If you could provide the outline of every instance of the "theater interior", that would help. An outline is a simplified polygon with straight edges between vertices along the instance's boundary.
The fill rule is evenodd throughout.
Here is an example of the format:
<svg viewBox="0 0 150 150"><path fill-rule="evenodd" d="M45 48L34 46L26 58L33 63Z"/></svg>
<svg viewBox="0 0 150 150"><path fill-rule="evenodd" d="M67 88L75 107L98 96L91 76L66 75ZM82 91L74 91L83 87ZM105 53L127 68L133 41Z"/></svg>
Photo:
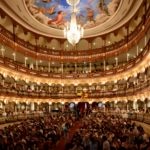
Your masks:
<svg viewBox="0 0 150 150"><path fill-rule="evenodd" d="M3 150L150 150L150 0L47 0L0 0L0 9L0 149Z"/></svg>

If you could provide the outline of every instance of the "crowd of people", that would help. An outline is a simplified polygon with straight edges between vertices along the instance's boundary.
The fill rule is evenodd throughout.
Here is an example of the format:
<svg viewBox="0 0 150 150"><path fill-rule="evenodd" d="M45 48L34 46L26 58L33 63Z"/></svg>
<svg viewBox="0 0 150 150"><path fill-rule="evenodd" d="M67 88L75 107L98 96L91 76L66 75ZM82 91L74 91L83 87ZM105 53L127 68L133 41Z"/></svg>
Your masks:
<svg viewBox="0 0 150 150"><path fill-rule="evenodd" d="M0 150L48 150L55 149L55 147L58 141L67 134L68 130L72 126L75 119L74 115L70 114L52 114L54 115L50 115L33 119L28 119L19 123L8 126L0 130Z"/></svg>
<svg viewBox="0 0 150 150"><path fill-rule="evenodd" d="M61 139L66 139L65 150L150 150L150 137L146 134L141 126L138 126L128 118L124 118L120 115L105 114L102 112L92 112L92 111L84 115L76 115L72 113L53 113L36 118L32 119L28 119L12 125L0 129L0 150L55 150L57 146ZM71 127L76 124L76 120L78 124L80 124L71 137L68 138L69 135L68 132Z"/></svg>
<svg viewBox="0 0 150 150"><path fill-rule="evenodd" d="M82 119L81 123L82 123L81 127L73 136L72 140L66 144L66 150L150 150L150 139L141 126L138 126L130 120L124 119L124 118L111 115L106 115L99 113L95 113L87 116Z"/></svg>

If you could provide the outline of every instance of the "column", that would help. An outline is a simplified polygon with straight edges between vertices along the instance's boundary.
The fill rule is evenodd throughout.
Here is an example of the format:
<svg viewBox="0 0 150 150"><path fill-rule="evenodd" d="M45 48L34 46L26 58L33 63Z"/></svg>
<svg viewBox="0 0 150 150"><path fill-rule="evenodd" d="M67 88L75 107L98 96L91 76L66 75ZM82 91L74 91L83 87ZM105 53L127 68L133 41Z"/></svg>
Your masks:
<svg viewBox="0 0 150 150"><path fill-rule="evenodd" d="M50 68L51 66L50 62L48 62L48 72L50 72Z"/></svg>
<svg viewBox="0 0 150 150"><path fill-rule="evenodd" d="M3 109L3 105L1 101L0 104L0 108Z"/></svg>
<svg viewBox="0 0 150 150"><path fill-rule="evenodd" d="M130 54L128 52L127 54L127 61L128 63L129 59Z"/></svg>
<svg viewBox="0 0 150 150"><path fill-rule="evenodd" d="M82 64L82 73L84 73L84 64Z"/></svg>
<svg viewBox="0 0 150 150"><path fill-rule="evenodd" d="M116 68L118 65L118 57L115 58L116 64Z"/></svg>
<svg viewBox="0 0 150 150"><path fill-rule="evenodd" d="M106 64L105 60L103 61L104 67L104 72L106 69Z"/></svg>
<svg viewBox="0 0 150 150"><path fill-rule="evenodd" d="M4 57L5 50L3 46L1 48L1 52L3 59Z"/></svg>
<svg viewBox="0 0 150 150"><path fill-rule="evenodd" d="M21 105L19 101L17 104L17 110L20 112Z"/></svg>
<svg viewBox="0 0 150 150"><path fill-rule="evenodd" d="M105 47L106 45L106 37L102 37L103 41L102 47Z"/></svg>
<svg viewBox="0 0 150 150"><path fill-rule="evenodd" d="M25 57L24 62L26 68L27 66L27 61L28 57Z"/></svg>
<svg viewBox="0 0 150 150"><path fill-rule="evenodd" d="M58 108L60 108L63 113L65 109L65 103L66 102L62 101L60 107ZM69 105L70 105L70 104L69 103Z"/></svg>
<svg viewBox="0 0 150 150"><path fill-rule="evenodd" d="M6 106L6 102L3 102L3 109L5 113L6 108L5 104Z"/></svg>
<svg viewBox="0 0 150 150"><path fill-rule="evenodd" d="M75 62L75 73L77 73L77 64Z"/></svg>
<svg viewBox="0 0 150 150"><path fill-rule="evenodd" d="M49 114L51 111L51 104L53 103L49 102Z"/></svg>
<svg viewBox="0 0 150 150"><path fill-rule="evenodd" d="M127 113L129 110L129 106L127 101Z"/></svg>
<svg viewBox="0 0 150 150"><path fill-rule="evenodd" d="M37 105L37 111L41 110L40 109L40 104L42 103L38 102Z"/></svg>
<svg viewBox="0 0 150 150"><path fill-rule="evenodd" d="M148 99L147 102L147 106L149 109L150 105L150 99Z"/></svg>
<svg viewBox="0 0 150 150"><path fill-rule="evenodd" d="M145 101L144 106L144 111L146 114L147 109L147 105Z"/></svg>
<svg viewBox="0 0 150 150"><path fill-rule="evenodd" d="M139 82L137 77L136 82L137 86L138 86Z"/></svg>
<svg viewBox="0 0 150 150"><path fill-rule="evenodd" d="M127 90L129 86L128 80L127 83Z"/></svg>
<svg viewBox="0 0 150 150"><path fill-rule="evenodd" d="M34 69L34 67L33 63L30 63L29 69Z"/></svg>
<svg viewBox="0 0 150 150"><path fill-rule="evenodd" d="M106 86L104 84L104 93L106 90Z"/></svg>
<svg viewBox="0 0 150 150"><path fill-rule="evenodd" d="M36 70L38 70L38 60L36 60Z"/></svg>
<svg viewBox="0 0 150 150"><path fill-rule="evenodd" d="M61 63L61 71L63 75L63 63Z"/></svg>
<svg viewBox="0 0 150 150"><path fill-rule="evenodd" d="M136 54L138 57L139 51L139 46L137 44L136 50Z"/></svg>
<svg viewBox="0 0 150 150"><path fill-rule="evenodd" d="M147 35L145 33L145 40L144 38L145 43L145 47L147 43Z"/></svg>
<svg viewBox="0 0 150 150"><path fill-rule="evenodd" d="M92 70L91 71L92 67L90 66L92 66L91 62L89 63L90 67L89 71L91 74Z"/></svg>
<svg viewBox="0 0 150 150"><path fill-rule="evenodd" d="M138 109L137 100L134 100L133 103L133 109L137 111Z"/></svg>
<svg viewBox="0 0 150 150"><path fill-rule="evenodd" d="M28 103L29 105L28 100L25 104L25 111L28 111Z"/></svg>
<svg viewBox="0 0 150 150"><path fill-rule="evenodd" d="M11 54L13 55L13 60L16 61L16 53Z"/></svg>
<svg viewBox="0 0 150 150"><path fill-rule="evenodd" d="M17 112L17 102L15 102L14 108L14 112Z"/></svg>
<svg viewBox="0 0 150 150"><path fill-rule="evenodd" d="M51 88L50 84L48 88L48 93L50 93L51 89Z"/></svg>
<svg viewBox="0 0 150 150"><path fill-rule="evenodd" d="M5 84L5 80L3 78L2 80L2 86L6 85Z"/></svg>
<svg viewBox="0 0 150 150"><path fill-rule="evenodd" d="M106 112L105 102L104 105L104 112Z"/></svg>
<svg viewBox="0 0 150 150"><path fill-rule="evenodd" d="M137 108L136 106L137 112L139 110L139 106L137 102L136 104Z"/></svg>
<svg viewBox="0 0 150 150"><path fill-rule="evenodd" d="M34 102L31 102L31 111L34 111L35 109L35 107Z"/></svg>

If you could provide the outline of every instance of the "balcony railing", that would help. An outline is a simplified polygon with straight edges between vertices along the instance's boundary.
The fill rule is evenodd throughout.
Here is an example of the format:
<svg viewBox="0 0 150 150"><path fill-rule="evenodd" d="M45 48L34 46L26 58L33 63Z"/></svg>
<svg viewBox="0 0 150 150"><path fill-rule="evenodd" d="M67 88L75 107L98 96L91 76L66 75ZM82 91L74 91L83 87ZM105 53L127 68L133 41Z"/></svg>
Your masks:
<svg viewBox="0 0 150 150"><path fill-rule="evenodd" d="M25 89L21 89L23 88L18 86L16 87L12 87L10 83L5 83L5 86L0 86L0 95L5 96L10 96L30 98L42 98L43 100L49 98L54 98L52 99L59 98L69 98L67 99L75 98L79 98L83 96L78 94L83 92L82 90L77 92L77 90L75 87L73 90L69 90L67 93L66 91L54 90L54 86L53 88L52 86L50 91L49 88L44 90L38 90ZM126 87L122 89L118 88L118 89L114 91L113 89L99 90L93 89L95 90L87 90L86 93L88 98L105 98L120 97L136 95L136 94L141 92L145 90L149 91L150 89L150 78L146 78L148 79L144 81L146 82L143 82L133 86L134 87ZM124 83L125 85L128 83Z"/></svg>
<svg viewBox="0 0 150 150"><path fill-rule="evenodd" d="M17 71L27 74L31 75L36 76L47 78L53 78L60 79L58 78L66 79L70 79L75 78L73 79L80 78L93 78L97 77L108 76L123 72L129 70L131 68L132 68L143 60L149 54L150 48L150 40L149 40L146 46L143 50L137 57L132 59L124 64L118 64L118 67L113 67L112 69L108 70L104 70L100 71L92 70L92 72L84 73L77 73L79 72L73 73L58 73L39 70L29 69L29 68L24 66L24 64L19 64L21 63L12 60L12 59L0 57L0 65L7 68Z"/></svg>

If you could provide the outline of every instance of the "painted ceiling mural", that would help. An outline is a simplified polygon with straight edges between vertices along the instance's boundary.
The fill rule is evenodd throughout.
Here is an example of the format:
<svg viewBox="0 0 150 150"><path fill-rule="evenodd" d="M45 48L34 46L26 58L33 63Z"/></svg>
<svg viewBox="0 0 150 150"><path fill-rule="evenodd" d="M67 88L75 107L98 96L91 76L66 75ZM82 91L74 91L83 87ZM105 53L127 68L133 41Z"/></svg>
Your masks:
<svg viewBox="0 0 150 150"><path fill-rule="evenodd" d="M68 5L66 1L67 0L25 0L26 5L29 11L35 19L46 25L54 28L63 29L66 25L68 21L70 21L71 10L71 6ZM115 13L121 1L122 0L80 0L80 2L76 7L77 20L85 29L88 28L92 28L105 22Z"/></svg>

